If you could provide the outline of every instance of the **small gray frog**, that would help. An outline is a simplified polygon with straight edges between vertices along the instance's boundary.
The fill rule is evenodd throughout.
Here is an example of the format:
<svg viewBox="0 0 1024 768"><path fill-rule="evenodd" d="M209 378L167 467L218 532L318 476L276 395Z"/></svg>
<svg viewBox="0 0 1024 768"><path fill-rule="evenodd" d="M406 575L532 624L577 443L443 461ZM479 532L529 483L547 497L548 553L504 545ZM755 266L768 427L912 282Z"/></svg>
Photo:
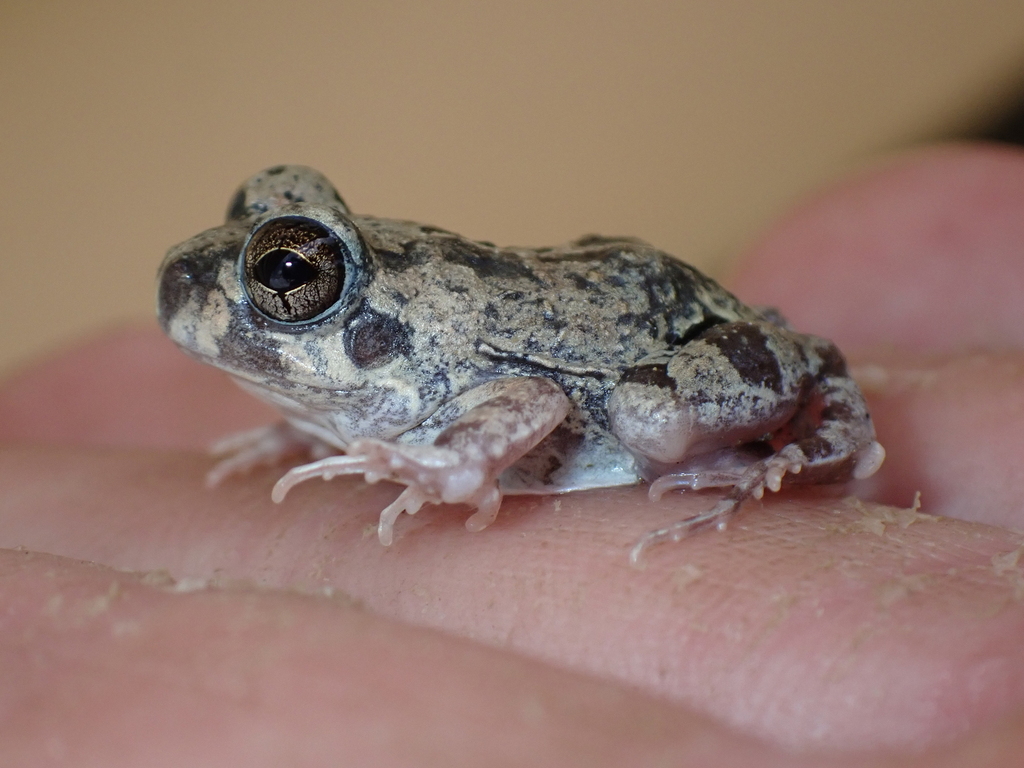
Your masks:
<svg viewBox="0 0 1024 768"><path fill-rule="evenodd" d="M502 248L419 223L352 214L330 182L310 167L277 165L244 182L230 204L226 222L169 250L159 274L158 316L164 331L189 354L230 373L243 388L282 410L284 423L228 438L215 449L223 458L210 474L210 482L300 453L315 460L285 473L272 492L277 502L296 484L311 478L360 473L370 483L386 478L406 488L379 516L381 544L390 545L397 516L416 513L424 503L464 503L476 509L465 525L476 532L494 521L504 494L547 494L649 482L652 499L671 489L728 488L724 498L705 513L643 536L630 555L635 562L645 547L711 525L722 527L743 501L790 483L834 483L873 475L884 458L862 396L837 348L827 340L794 332L775 311L749 307L695 269L637 239L590 236L553 248Z"/></svg>

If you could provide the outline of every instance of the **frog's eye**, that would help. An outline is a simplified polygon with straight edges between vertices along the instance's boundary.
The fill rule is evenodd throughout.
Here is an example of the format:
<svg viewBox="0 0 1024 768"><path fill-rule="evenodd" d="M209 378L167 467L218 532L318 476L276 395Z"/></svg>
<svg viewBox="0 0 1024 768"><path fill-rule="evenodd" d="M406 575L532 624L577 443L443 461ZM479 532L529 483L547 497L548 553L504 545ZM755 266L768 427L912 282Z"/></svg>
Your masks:
<svg viewBox="0 0 1024 768"><path fill-rule="evenodd" d="M302 322L322 314L338 301L345 284L345 245L330 229L313 220L299 217L284 217L268 221L254 233L247 244L244 256L244 280L248 293L256 307L271 318L286 323Z"/></svg>

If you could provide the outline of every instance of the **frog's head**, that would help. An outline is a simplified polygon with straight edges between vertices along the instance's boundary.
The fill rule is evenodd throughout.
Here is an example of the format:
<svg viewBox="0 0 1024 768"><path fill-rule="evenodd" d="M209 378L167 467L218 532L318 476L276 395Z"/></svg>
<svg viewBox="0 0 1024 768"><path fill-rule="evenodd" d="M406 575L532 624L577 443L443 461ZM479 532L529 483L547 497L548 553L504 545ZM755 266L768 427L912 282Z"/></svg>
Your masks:
<svg viewBox="0 0 1024 768"><path fill-rule="evenodd" d="M403 329L393 318L375 317L362 298L374 271L372 253L349 216L348 208L326 178L312 169L299 166L277 166L253 176L234 196L224 225L204 232L168 251L159 272L158 317L165 332L190 355L221 368L254 385L297 399L303 391L314 397L366 387L371 370L382 367L403 348Z"/></svg>

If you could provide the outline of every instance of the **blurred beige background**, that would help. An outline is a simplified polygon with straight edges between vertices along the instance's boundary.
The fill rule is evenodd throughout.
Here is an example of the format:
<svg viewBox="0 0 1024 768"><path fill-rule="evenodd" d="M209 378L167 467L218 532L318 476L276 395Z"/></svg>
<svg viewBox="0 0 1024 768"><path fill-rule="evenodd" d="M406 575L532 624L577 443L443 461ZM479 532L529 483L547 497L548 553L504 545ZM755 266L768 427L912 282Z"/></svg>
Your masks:
<svg viewBox="0 0 1024 768"><path fill-rule="evenodd" d="M587 232L638 235L717 274L760 228L813 188L888 151L977 125L1024 82L1024 4L1013 0L730 1L461 3L457 2L202 2L183 0L171 4L6 0L0 7L0 236L0 374L76 337L125 319L152 317L155 267L168 246L220 221L229 196L242 179L264 166L290 161L309 164L327 172L356 211L423 220L498 243L550 244Z"/></svg>

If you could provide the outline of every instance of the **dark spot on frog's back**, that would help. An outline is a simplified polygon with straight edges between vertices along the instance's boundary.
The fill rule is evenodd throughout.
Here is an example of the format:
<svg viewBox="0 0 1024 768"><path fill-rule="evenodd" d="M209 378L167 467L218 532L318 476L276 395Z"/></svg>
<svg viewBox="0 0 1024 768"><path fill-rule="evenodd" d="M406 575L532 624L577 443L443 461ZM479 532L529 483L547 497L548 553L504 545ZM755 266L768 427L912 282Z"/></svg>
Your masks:
<svg viewBox="0 0 1024 768"><path fill-rule="evenodd" d="M644 265L640 271L640 283L647 296L652 310L658 312L674 313L680 310L684 311L696 302L696 288L697 284L708 285L710 281L691 267L671 257L663 256Z"/></svg>
<svg viewBox="0 0 1024 768"><path fill-rule="evenodd" d="M364 305L350 321L345 331L344 343L346 352L355 365L360 368L373 368L385 364L398 355L404 355L410 353L410 330L395 317L380 313Z"/></svg>
<svg viewBox="0 0 1024 768"><path fill-rule="evenodd" d="M586 292L594 291L597 286L583 275L575 272L568 272L565 277L579 290Z"/></svg>
<svg viewBox="0 0 1024 768"><path fill-rule="evenodd" d="M654 386L672 391L676 391L676 382L667 373L667 363L647 364L635 366L624 371L618 383L633 383Z"/></svg>
<svg viewBox="0 0 1024 768"><path fill-rule="evenodd" d="M372 249L376 259L385 270L394 273L402 272L410 268L430 261L435 255L435 251L427 244L418 240L413 240L403 243L401 253L376 246Z"/></svg>
<svg viewBox="0 0 1024 768"><path fill-rule="evenodd" d="M812 461L824 459L834 454L835 450L832 444L825 438L818 436L813 436L799 442L799 446L806 456Z"/></svg>
<svg viewBox="0 0 1024 768"><path fill-rule="evenodd" d="M819 372L819 376L824 377L835 377L839 378L846 377L848 373L846 362L839 350L832 342L823 341L823 343L817 350L821 356L821 367Z"/></svg>
<svg viewBox="0 0 1024 768"><path fill-rule="evenodd" d="M783 375L777 359L768 346L767 336L753 323L730 323L714 327L701 337L702 341L715 346L727 357L741 377L750 384L766 387L780 394L783 390Z"/></svg>
<svg viewBox="0 0 1024 768"><path fill-rule="evenodd" d="M824 408L821 413L821 420L828 421L849 422L857 418L857 415L849 405L843 402L833 402Z"/></svg>
<svg viewBox="0 0 1024 768"><path fill-rule="evenodd" d="M446 239L437 241L441 249L443 258L450 263L470 267L480 279L497 278L507 279L522 278L539 281L530 268L513 255L494 250L473 242L456 239Z"/></svg>

